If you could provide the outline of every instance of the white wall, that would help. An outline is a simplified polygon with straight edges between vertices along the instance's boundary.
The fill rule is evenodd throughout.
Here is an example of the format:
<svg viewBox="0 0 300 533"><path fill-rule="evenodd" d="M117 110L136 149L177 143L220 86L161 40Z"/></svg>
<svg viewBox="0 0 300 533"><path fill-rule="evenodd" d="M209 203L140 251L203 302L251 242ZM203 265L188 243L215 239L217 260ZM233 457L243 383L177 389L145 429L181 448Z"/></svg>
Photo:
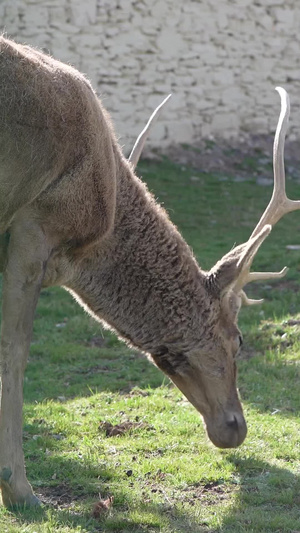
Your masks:
<svg viewBox="0 0 300 533"><path fill-rule="evenodd" d="M151 136L150 142L153 146L166 145L172 142L191 143L196 139L211 136L238 137L242 132L267 133L275 129L279 108L279 98L273 87L280 84L289 89L292 105L290 138L298 138L300 134L300 33L300 2L296 0L157 0L1 0L0 11L3 31L16 40L38 46L49 51L57 58L71 63L88 76L110 112L122 144L128 149L155 106L171 91L173 97Z"/></svg>

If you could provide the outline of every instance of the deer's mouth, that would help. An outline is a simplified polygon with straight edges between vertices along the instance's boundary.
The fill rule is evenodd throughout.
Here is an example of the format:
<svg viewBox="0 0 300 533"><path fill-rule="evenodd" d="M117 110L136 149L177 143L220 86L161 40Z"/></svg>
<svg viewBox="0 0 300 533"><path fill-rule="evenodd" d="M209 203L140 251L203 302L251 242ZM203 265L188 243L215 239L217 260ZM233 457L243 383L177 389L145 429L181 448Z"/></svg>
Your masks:
<svg viewBox="0 0 300 533"><path fill-rule="evenodd" d="M247 434L247 425L242 413L238 412L233 412L229 413L224 413L215 419L205 421L208 436L214 445L220 448L236 448L242 444Z"/></svg>
<svg viewBox="0 0 300 533"><path fill-rule="evenodd" d="M235 389L232 392L231 397L222 402L218 401L218 398L210 396L210 399L205 392L205 386L200 384L200 379L196 380L184 378L178 375L170 376L175 384L183 393L190 402L201 414L204 420L208 436L214 445L220 448L235 448L242 444L245 439L247 432L247 425L243 413L242 407Z"/></svg>

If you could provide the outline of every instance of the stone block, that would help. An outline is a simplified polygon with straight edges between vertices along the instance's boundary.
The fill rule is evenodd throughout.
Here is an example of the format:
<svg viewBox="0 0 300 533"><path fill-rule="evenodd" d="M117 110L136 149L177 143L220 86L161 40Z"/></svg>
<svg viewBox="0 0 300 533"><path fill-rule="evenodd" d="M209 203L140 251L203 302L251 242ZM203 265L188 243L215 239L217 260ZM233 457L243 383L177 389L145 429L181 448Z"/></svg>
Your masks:
<svg viewBox="0 0 300 533"><path fill-rule="evenodd" d="M264 116L260 116L256 116L248 117L243 121L242 125L243 129L247 131L258 135L259 134L264 134L268 133L268 122L266 121Z"/></svg>
<svg viewBox="0 0 300 533"><path fill-rule="evenodd" d="M96 23L97 7L96 0L89 0L85 1L77 0L72 0L69 8L71 16L71 23L77 26L82 26Z"/></svg>
<svg viewBox="0 0 300 533"><path fill-rule="evenodd" d="M232 112L232 113L227 112L223 111L216 111L216 112L212 119L211 124L211 130L214 135L218 135L218 134L227 138L231 137L237 134L240 124L240 120L237 113Z"/></svg>
<svg viewBox="0 0 300 533"><path fill-rule="evenodd" d="M162 57L165 58L175 58L187 50L187 46L185 41L182 35L178 31L174 31L174 29L170 28L163 28L156 40L156 44Z"/></svg>
<svg viewBox="0 0 300 533"><path fill-rule="evenodd" d="M212 82L217 85L227 86L229 85L233 85L234 81L234 73L229 69L223 68L220 68L216 69L212 77Z"/></svg>
<svg viewBox="0 0 300 533"><path fill-rule="evenodd" d="M49 16L49 23L55 25L60 24L61 21L66 19L66 11L65 7L59 6L51 6L48 8Z"/></svg>
<svg viewBox="0 0 300 533"><path fill-rule="evenodd" d="M228 108L236 109L237 105L241 105L245 100L245 95L241 88L237 86L231 86L233 87L228 87L222 91L221 97L221 101L227 109Z"/></svg>
<svg viewBox="0 0 300 533"><path fill-rule="evenodd" d="M170 3L166 0L153 0L151 4L152 4L150 8L152 17L156 20L160 20L161 21L167 18L171 8Z"/></svg>
<svg viewBox="0 0 300 533"><path fill-rule="evenodd" d="M288 32L288 28L290 28L294 27L295 21L295 9L286 7L280 8L282 7L277 7L272 9L272 14L276 22L280 23L285 25L284 26Z"/></svg>
<svg viewBox="0 0 300 533"><path fill-rule="evenodd" d="M177 120L168 122L166 127L167 131L168 140L173 143L177 144L186 143L193 143L195 134L193 125L191 119L190 121L186 120Z"/></svg>
<svg viewBox="0 0 300 533"><path fill-rule="evenodd" d="M258 17L257 18L257 23L258 25L263 27L265 30L269 31L273 31L275 27L275 23L274 18L269 15L266 12Z"/></svg>
<svg viewBox="0 0 300 533"><path fill-rule="evenodd" d="M83 48L98 51L102 49L103 43L103 38L101 34L97 34L87 33L85 31L73 37L70 37L70 41L74 47L78 50L82 49ZM92 62L96 63L96 61L94 57Z"/></svg>
<svg viewBox="0 0 300 533"><path fill-rule="evenodd" d="M49 11L45 6L36 4L36 5L29 4L24 11L23 16L23 21L26 27L47 27L49 22Z"/></svg>
<svg viewBox="0 0 300 533"><path fill-rule="evenodd" d="M226 0L218 3L213 0L188 0L181 2L169 0L43 0L15 0L0 2L0 14L3 29L11 36L49 51L58 58L75 65L89 76L94 85L104 96L104 104L111 106L118 125L123 129L117 129L129 139L132 131L133 139L152 111L169 91L174 93L149 141L163 145L168 142L192 142L195 132L205 137L212 135L226 136L239 135L242 129L263 133L275 128L279 105L274 86L281 84L290 88L293 95L289 134L300 136L299 99L300 90L299 45L300 6L296 0Z"/></svg>

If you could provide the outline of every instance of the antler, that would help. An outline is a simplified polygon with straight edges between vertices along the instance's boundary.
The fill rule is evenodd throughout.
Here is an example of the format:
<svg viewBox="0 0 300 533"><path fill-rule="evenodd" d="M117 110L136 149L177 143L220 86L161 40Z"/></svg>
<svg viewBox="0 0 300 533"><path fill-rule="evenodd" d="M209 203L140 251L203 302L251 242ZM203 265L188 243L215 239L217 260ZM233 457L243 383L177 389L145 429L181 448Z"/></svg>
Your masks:
<svg viewBox="0 0 300 533"><path fill-rule="evenodd" d="M284 151L284 145L288 124L290 109L289 97L287 92L282 87L276 87L281 99L281 111L278 122L274 140L273 153L274 185L272 197L260 220L252 233L248 242L240 247L247 249L247 262L242 254L240 261L236 264L237 268L241 268L240 273L233 287L233 291L240 295L243 304L250 305L262 303L264 299L256 300L248 298L242 288L250 282L259 280L272 279L278 279L284 277L289 268L285 267L279 272L250 272L250 268L256 253L260 245L270 232L273 226L283 215L300 208L300 200L295 201L287 198L285 188ZM158 117L161 110L171 96L170 93L154 111L145 127L138 137L133 148L128 160L132 165L134 170L138 162L150 129Z"/></svg>
<svg viewBox="0 0 300 533"><path fill-rule="evenodd" d="M152 114L147 123L145 127L140 134L137 139L132 150L128 160L132 165L134 170L136 167L138 162L150 130L159 115L161 110L166 103L172 95L170 93L163 101L155 110Z"/></svg>
<svg viewBox="0 0 300 533"><path fill-rule="evenodd" d="M263 229L267 225L274 225L284 214L300 208L300 201L289 200L286 195L285 186L284 153L284 145L286 133L288 125L290 106L288 93L281 87L276 87L281 99L281 111L278 122L274 141L273 154L274 184L273 193L270 202L253 232L249 240L257 236ZM253 255L248 263L241 273L234 287L234 291L240 295L244 304L249 305L261 303L264 300L256 300L248 299L242 288L248 283L257 280L282 278L287 272L287 267L283 268L280 272L250 272L250 269L254 255Z"/></svg>
<svg viewBox="0 0 300 533"><path fill-rule="evenodd" d="M272 197L269 204L252 234L251 237L254 237L262 229L265 224L269 224L273 225L285 214L294 210L300 209L300 201L291 200L287 198L285 188L284 152L284 145L288 124L290 109L290 105L288 93L282 87L276 87L281 99L281 110L274 140L273 155L274 181L274 188Z"/></svg>

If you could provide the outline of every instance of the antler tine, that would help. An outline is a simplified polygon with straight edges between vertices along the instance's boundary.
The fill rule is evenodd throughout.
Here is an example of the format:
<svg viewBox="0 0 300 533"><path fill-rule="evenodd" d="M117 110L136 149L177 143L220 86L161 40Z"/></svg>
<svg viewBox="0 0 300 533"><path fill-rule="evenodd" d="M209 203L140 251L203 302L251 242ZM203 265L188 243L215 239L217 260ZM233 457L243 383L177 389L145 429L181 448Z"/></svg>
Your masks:
<svg viewBox="0 0 300 533"><path fill-rule="evenodd" d="M289 268L285 267L279 272L249 272L247 280L247 283L254 281L264 280L271 279L277 279L281 278L285 276Z"/></svg>
<svg viewBox="0 0 300 533"><path fill-rule="evenodd" d="M286 274L289 268L285 267L279 272L249 272L249 269L243 278L242 286L253 281L260 281L265 280L278 279L283 278ZM260 304L265 300L261 299L252 299L248 298L245 292L241 289L240 295L242 300L242 304L246 306L257 304Z"/></svg>
<svg viewBox="0 0 300 533"><path fill-rule="evenodd" d="M286 195L285 184L284 155L284 145L288 124L290 109L289 97L287 92L282 87L276 87L281 99L281 110L274 139L273 156L274 180L274 185L272 197L266 209L254 230L249 240L253 239L265 228L269 225L270 229L284 214L300 208L300 201L289 200ZM239 277L234 287L234 291L240 294L243 303L247 305L251 305L255 303L261 303L262 300L252 300L248 298L242 289L247 283L258 280L273 279L279 279L285 276L288 269L285 267L279 272L254 272L250 273L250 268L256 251Z"/></svg>
<svg viewBox="0 0 300 533"><path fill-rule="evenodd" d="M155 110L152 114L147 123L145 127L140 134L137 139L132 150L128 160L132 165L134 170L136 167L143 149L144 145L149 133L150 129L158 117L162 108L170 98L173 94L169 94L163 101Z"/></svg>
<svg viewBox="0 0 300 533"><path fill-rule="evenodd" d="M288 125L290 110L290 105L288 93L281 87L276 87L281 99L281 111L278 122L274 140L273 151L274 187L272 197L269 204L256 227L252 233L251 238L257 235L266 224L274 225L284 214L300 208L300 201L295 201L288 199L286 195L285 184L284 153L284 144Z"/></svg>
<svg viewBox="0 0 300 533"><path fill-rule="evenodd" d="M264 299L254 299L248 298L244 291L242 289L239 294L240 294L241 299L241 303L245 306L258 305L262 303L263 303Z"/></svg>
<svg viewBox="0 0 300 533"><path fill-rule="evenodd" d="M274 279L279 279L285 276L289 268L285 267L279 272L249 272L244 280L243 287L247 283L254 281L258 281ZM243 289L239 292L241 299L243 305L248 306L252 305L261 304L265 299L254 299L248 298Z"/></svg>

